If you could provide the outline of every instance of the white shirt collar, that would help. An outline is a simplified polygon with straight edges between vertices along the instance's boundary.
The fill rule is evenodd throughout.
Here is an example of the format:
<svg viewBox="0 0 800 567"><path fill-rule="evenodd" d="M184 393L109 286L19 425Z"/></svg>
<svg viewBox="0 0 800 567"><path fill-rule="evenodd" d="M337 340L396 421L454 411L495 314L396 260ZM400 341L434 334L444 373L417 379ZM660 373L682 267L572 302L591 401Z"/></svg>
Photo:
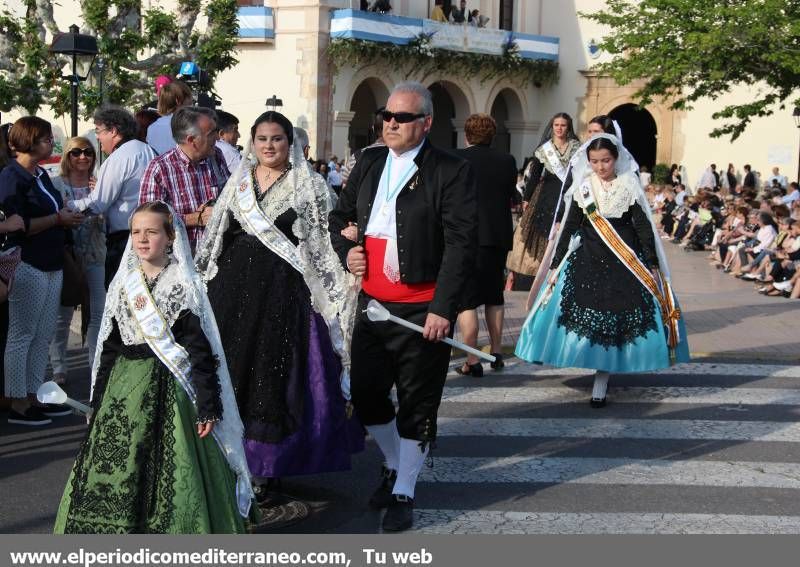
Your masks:
<svg viewBox="0 0 800 567"><path fill-rule="evenodd" d="M425 142L425 137L417 146L416 146L398 155L394 150L390 148L390 152L393 159L398 160L413 160L418 154L422 147Z"/></svg>

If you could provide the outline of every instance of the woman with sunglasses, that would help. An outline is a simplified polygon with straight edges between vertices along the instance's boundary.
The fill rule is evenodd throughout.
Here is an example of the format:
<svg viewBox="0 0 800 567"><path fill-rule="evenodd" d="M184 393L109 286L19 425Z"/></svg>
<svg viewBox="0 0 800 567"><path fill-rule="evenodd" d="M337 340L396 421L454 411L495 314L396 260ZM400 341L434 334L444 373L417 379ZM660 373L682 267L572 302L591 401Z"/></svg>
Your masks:
<svg viewBox="0 0 800 567"><path fill-rule="evenodd" d="M82 333L88 345L90 368L93 361L95 348L105 300L105 290L104 285L106 248L103 216L91 215L86 217L83 223L72 230L73 252L75 259L85 274L89 288L89 317L82 326ZM89 140L82 137L73 137L66 142L60 164L60 175L53 178L53 185L60 193L65 203L86 198L94 187L95 181L93 174L96 161L96 153ZM50 345L50 358L55 382L61 384L66 382L67 367L66 362L66 349L74 307L61 305L57 321L56 333Z"/></svg>

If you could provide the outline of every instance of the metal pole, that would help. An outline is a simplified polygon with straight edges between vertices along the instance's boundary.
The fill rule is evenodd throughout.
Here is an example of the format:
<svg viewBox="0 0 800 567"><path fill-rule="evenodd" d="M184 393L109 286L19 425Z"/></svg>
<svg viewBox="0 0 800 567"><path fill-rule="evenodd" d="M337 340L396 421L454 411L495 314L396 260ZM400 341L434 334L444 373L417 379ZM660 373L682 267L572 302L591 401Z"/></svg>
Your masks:
<svg viewBox="0 0 800 567"><path fill-rule="evenodd" d="M78 83L76 54L72 54L72 72L70 88L71 90L71 136L75 138L78 134Z"/></svg>
<svg viewBox="0 0 800 567"><path fill-rule="evenodd" d="M797 182L800 183L800 149L798 152L798 165ZM798 130L800 133L800 124L798 124ZM788 186L787 189L788 191Z"/></svg>
<svg viewBox="0 0 800 567"><path fill-rule="evenodd" d="M100 96L101 106L104 106L106 102L106 92L104 88L105 62L103 58L99 57L97 61L98 75L98 85ZM98 143L97 154L98 166L102 165L104 156L99 147L99 141Z"/></svg>

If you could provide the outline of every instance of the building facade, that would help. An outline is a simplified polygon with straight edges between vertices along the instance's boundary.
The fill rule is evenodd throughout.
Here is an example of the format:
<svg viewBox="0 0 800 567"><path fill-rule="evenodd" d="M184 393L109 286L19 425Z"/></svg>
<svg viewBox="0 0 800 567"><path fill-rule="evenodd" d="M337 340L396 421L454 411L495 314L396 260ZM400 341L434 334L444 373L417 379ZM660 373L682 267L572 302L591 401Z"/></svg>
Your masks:
<svg viewBox="0 0 800 567"><path fill-rule="evenodd" d="M393 84L410 78L421 81L432 90L436 109L431 139L443 147L464 146L463 123L474 112L489 112L498 121L497 145L513 154L519 165L532 154L551 115L564 111L574 117L577 132L582 133L589 119L596 114L610 114L621 123L624 141L643 165L679 163L684 166L691 186L699 179L701 173L712 161L722 170L731 161L741 174L743 164L749 163L766 178L774 166L792 178L797 178L799 137L789 109L753 121L743 135L733 143L727 138L712 139L707 136L716 124L711 115L728 102L746 101L758 86L743 86L716 101L700 101L692 110L676 112L660 101L639 109L633 97L637 85L620 86L592 69L609 56L595 49L597 42L609 31L576 15L599 9L597 0L467 0L467 8L489 18L485 29L469 32L479 41L494 41L500 33L511 32L516 42L543 45L540 55L548 50L546 43L554 41L559 77L553 85L522 84L513 77L469 78L456 71L416 73L384 61L334 68L327 50L332 38L365 37L364 41L382 42L386 33L402 36L418 26L427 31L435 0L391 0L392 16L358 13L363 0L239 0L240 36L237 65L221 74L216 85L224 109L240 117L242 133L266 107L266 100L274 95L283 102L279 110L310 133L313 157L343 156L369 141L367 133L371 113L384 104ZM56 19L65 27L80 16L78 0L69 0L56 6ZM370 34L370 25L382 27L381 33ZM457 0L442 0L447 10Z"/></svg>

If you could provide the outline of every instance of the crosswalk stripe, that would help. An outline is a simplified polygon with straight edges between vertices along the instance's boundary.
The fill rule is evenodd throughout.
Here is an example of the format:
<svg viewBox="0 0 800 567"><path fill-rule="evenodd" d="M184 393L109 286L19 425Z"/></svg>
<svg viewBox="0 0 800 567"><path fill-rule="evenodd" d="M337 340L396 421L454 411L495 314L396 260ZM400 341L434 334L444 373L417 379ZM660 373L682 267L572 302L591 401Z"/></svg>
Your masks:
<svg viewBox="0 0 800 567"><path fill-rule="evenodd" d="M611 439L654 439L717 440L771 442L800 442L800 424L786 422L647 419L515 418L460 418L438 417L438 435L446 437L469 436L498 437L537 437Z"/></svg>
<svg viewBox="0 0 800 567"><path fill-rule="evenodd" d="M423 468L419 478L420 482L477 483L520 483L626 485L666 485L800 489L800 463L769 463L738 461L723 462L694 460L687 461L655 459L645 460L618 458L588 458L516 456L491 458L455 457L436 457L432 468Z"/></svg>
<svg viewBox="0 0 800 567"><path fill-rule="evenodd" d="M476 510L416 509L414 531L429 533L534 534L789 534L800 533L800 516L788 516L713 514L631 513L560 513Z"/></svg>
<svg viewBox="0 0 800 567"><path fill-rule="evenodd" d="M753 364L707 363L680 363L670 367L653 372L647 374L670 375L705 375L728 376L744 376L796 378L800 377L800 365L775 365Z"/></svg>
<svg viewBox="0 0 800 567"><path fill-rule="evenodd" d="M691 387L648 386L640 387L613 387L613 379L607 395L616 403L704 404L713 405L800 405L800 389L761 388ZM590 388L552 387L469 387L449 386L444 389L442 402L478 403L584 403L589 399Z"/></svg>
<svg viewBox="0 0 800 567"><path fill-rule="evenodd" d="M664 369L643 373L647 375L697 375L720 376L739 376L800 378L800 365L735 364L723 363L693 363L680 363ZM593 374L595 370L580 368L555 368L533 364L518 360L507 361L504 372L508 374L520 374L543 377L550 376L580 376ZM455 371L451 371L450 376L459 376Z"/></svg>

